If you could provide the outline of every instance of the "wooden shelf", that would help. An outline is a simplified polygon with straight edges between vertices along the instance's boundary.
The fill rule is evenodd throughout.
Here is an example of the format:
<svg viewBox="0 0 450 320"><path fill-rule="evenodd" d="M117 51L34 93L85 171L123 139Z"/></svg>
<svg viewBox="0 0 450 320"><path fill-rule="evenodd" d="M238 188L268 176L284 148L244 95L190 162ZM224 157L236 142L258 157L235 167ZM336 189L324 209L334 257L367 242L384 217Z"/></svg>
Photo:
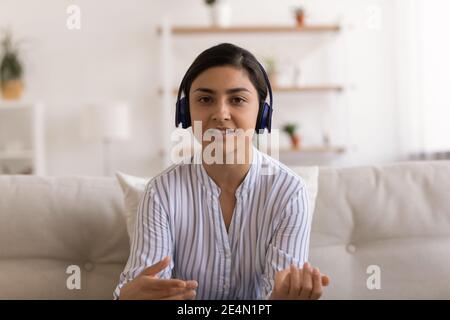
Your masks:
<svg viewBox="0 0 450 320"><path fill-rule="evenodd" d="M298 150L292 149L280 149L279 154L282 155L301 155L305 154L313 155L315 154L319 155L324 154L333 154L337 155L339 154L343 154L347 151L344 147L334 146L328 146L330 147L322 146L310 146L308 147L304 147Z"/></svg>
<svg viewBox="0 0 450 320"><path fill-rule="evenodd" d="M301 86L279 87L275 86L273 89L273 92L289 93L292 92L292 93L299 92L339 92L343 91L343 87L338 85L303 85Z"/></svg>
<svg viewBox="0 0 450 320"><path fill-rule="evenodd" d="M180 40L184 37L205 37L209 39L214 39L221 36L228 37L253 36L256 40L261 41L262 45L267 41L267 36L281 38L279 39L288 41L286 45L298 46L298 41L292 42L293 37L299 37L300 41L303 36L308 38L316 36L319 41L333 39L345 28L337 22L309 24L302 26L296 26L293 20L292 23L273 25L262 22L254 25L235 25L228 27L219 27L195 25L162 25L155 29L161 37L161 46L165 55L164 57L170 56L171 50L171 42ZM285 149L277 150L277 154L281 158L289 160L288 162L300 164L309 162L314 163L325 161L333 160L348 152L345 147L335 146L310 146L305 147L300 150L290 150L288 145ZM347 87L342 83L326 83L331 80L324 79L323 82L319 83L292 85L283 86L280 80L280 86L273 83L272 88L274 95L294 95L301 94L321 94L334 96L347 91ZM162 100L166 110L172 107L170 100L167 96L176 96L178 92L178 87L165 86L162 88L158 88L156 93L160 95L168 95ZM163 59L164 67L167 71L172 62L173 58ZM168 157L170 153L166 148L165 157L165 163L169 164ZM166 117L170 114L166 111ZM318 117L322 116L319 112Z"/></svg>
<svg viewBox="0 0 450 320"><path fill-rule="evenodd" d="M341 86L337 85L304 85L302 86L298 86L280 87L276 86L272 88L273 92L276 93L305 93L312 92L310 93L319 92L341 92L345 89ZM176 96L178 92L178 88L174 88L173 90L172 88L172 93L175 97ZM161 95L163 91L162 92L162 88L158 89L158 94Z"/></svg>
<svg viewBox="0 0 450 320"><path fill-rule="evenodd" d="M320 25L306 25L301 27L297 26L281 25L265 26L261 25L249 26L216 27L208 26L176 26L172 27L171 32L176 35L191 34L199 34L222 33L302 33L309 32L307 33L328 32L339 32L341 29L340 25L334 24L322 24ZM163 31L159 26L157 30L159 34Z"/></svg>
<svg viewBox="0 0 450 320"><path fill-rule="evenodd" d="M305 147L299 150L290 149L286 148L279 150L278 155L282 158L292 158L306 156L316 156L320 157L325 156L337 156L342 155L346 153L346 149L344 147L334 146L328 146L330 147L322 146L311 146ZM185 147L178 149L178 153L182 151L183 157L187 156L191 156L195 152L202 149L195 149L191 147ZM272 154L271 150L267 150L267 154L271 155ZM265 150L262 151L266 152Z"/></svg>

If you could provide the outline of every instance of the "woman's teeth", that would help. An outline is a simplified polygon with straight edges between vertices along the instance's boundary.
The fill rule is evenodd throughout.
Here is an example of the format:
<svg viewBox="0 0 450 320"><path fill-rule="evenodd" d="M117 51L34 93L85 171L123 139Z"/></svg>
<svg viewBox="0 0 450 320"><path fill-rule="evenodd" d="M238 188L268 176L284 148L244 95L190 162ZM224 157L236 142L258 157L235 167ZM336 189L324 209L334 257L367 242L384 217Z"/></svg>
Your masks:
<svg viewBox="0 0 450 320"><path fill-rule="evenodd" d="M228 135L235 134L235 129L223 129L219 130L223 135Z"/></svg>

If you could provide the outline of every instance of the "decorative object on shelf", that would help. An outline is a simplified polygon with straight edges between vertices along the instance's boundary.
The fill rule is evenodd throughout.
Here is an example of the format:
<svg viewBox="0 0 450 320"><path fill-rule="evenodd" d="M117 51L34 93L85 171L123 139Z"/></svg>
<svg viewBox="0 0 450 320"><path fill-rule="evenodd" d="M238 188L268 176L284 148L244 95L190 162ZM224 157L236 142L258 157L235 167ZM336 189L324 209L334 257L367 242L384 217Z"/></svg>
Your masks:
<svg viewBox="0 0 450 320"><path fill-rule="evenodd" d="M330 145L330 136L328 132L324 132L322 136L323 144L324 147L329 147Z"/></svg>
<svg viewBox="0 0 450 320"><path fill-rule="evenodd" d="M299 27L303 27L305 24L305 11L304 7L296 7L294 10L296 21L297 26Z"/></svg>
<svg viewBox="0 0 450 320"><path fill-rule="evenodd" d="M9 174L21 174L46 175L45 146L45 136L44 129L45 125L44 114L44 104L41 102L0 102L0 167L7 166Z"/></svg>
<svg viewBox="0 0 450 320"><path fill-rule="evenodd" d="M263 58L264 66L266 72L268 76L272 87L276 87L278 82L277 79L277 67L276 60L274 57L270 56L271 57L265 57Z"/></svg>
<svg viewBox="0 0 450 320"><path fill-rule="evenodd" d="M3 98L7 100L16 100L20 99L23 91L23 84L22 80L23 72L23 67L21 62L19 58L18 49L14 43L13 44L12 35L10 31L6 31L1 41L2 56L0 64L0 82L2 94Z"/></svg>
<svg viewBox="0 0 450 320"><path fill-rule="evenodd" d="M214 34L221 33L230 34L237 33L235 34L252 33L260 33L264 34L285 33L299 34L304 33L318 34L325 33L336 33L341 31L341 26L338 24L317 24L313 25L307 23L303 28L299 28L294 25L235 25L225 28L219 28L208 26L173 26L170 30L171 33L175 35L182 35L191 34L195 35L208 34ZM158 34L162 35L162 27L158 27L157 30Z"/></svg>
<svg viewBox="0 0 450 320"><path fill-rule="evenodd" d="M204 0L206 5L210 6L211 21L212 25L216 27L229 27L231 24L232 9L230 4L228 0Z"/></svg>
<svg viewBox="0 0 450 320"><path fill-rule="evenodd" d="M300 75L301 77L302 67L299 61L295 59L289 58L280 59L280 63L277 64L277 86L275 90L279 88L283 89L290 88L298 88L302 85Z"/></svg>
<svg viewBox="0 0 450 320"><path fill-rule="evenodd" d="M298 125L294 123L288 123L284 125L282 129L283 131L284 132L288 134L291 140L291 148L294 150L300 150L301 144L301 138L299 134L297 133Z"/></svg>
<svg viewBox="0 0 450 320"><path fill-rule="evenodd" d="M130 139L131 133L130 112L128 103L122 102L117 103L107 104L93 104L88 106L83 110L82 119L82 137L86 140L101 140L103 147L103 174L107 176L112 174L111 169L111 142Z"/></svg>
<svg viewBox="0 0 450 320"><path fill-rule="evenodd" d="M301 84L301 75L302 69L300 63L295 63L293 67L293 76L292 80L293 86L300 86Z"/></svg>

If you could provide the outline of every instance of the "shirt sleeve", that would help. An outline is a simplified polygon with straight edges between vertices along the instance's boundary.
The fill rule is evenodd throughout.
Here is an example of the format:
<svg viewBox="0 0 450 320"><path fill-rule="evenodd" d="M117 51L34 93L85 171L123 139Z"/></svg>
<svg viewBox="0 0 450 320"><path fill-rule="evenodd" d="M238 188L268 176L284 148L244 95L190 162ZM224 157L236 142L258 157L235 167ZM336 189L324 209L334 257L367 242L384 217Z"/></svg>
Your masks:
<svg viewBox="0 0 450 320"><path fill-rule="evenodd" d="M113 297L115 300L119 298L122 286L136 277L145 269L161 260L166 256L171 256L170 265L160 272L157 276L163 279L170 279L174 265L173 260L173 241L170 226L169 219L166 212L161 204L160 198L155 188L150 181L139 203L138 207L136 220L134 228L134 234L131 240L130 254L126 266L120 275L119 282L113 293Z"/></svg>
<svg viewBox="0 0 450 320"><path fill-rule="evenodd" d="M275 273L286 268L291 264L295 264L298 267L302 267L305 262L308 261L310 236L312 215L309 211L309 207L307 193L307 189L304 184L288 202L280 217L280 219L268 248L263 276L263 285L260 299L266 300L270 297L274 285Z"/></svg>

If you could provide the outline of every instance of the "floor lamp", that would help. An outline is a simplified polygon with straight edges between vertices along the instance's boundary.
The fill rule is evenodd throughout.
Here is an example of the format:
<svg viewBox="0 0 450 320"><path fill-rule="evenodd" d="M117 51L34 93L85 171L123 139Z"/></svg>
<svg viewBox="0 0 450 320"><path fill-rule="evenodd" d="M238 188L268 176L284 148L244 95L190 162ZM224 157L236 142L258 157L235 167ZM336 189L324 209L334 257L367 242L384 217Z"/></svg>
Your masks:
<svg viewBox="0 0 450 320"><path fill-rule="evenodd" d="M102 167L103 175L108 176L111 174L111 158L111 146L114 141L122 141L130 139L130 109L128 103L112 103L110 104L99 104L86 106L83 116L83 126L82 131L85 139L101 141L102 145Z"/></svg>

